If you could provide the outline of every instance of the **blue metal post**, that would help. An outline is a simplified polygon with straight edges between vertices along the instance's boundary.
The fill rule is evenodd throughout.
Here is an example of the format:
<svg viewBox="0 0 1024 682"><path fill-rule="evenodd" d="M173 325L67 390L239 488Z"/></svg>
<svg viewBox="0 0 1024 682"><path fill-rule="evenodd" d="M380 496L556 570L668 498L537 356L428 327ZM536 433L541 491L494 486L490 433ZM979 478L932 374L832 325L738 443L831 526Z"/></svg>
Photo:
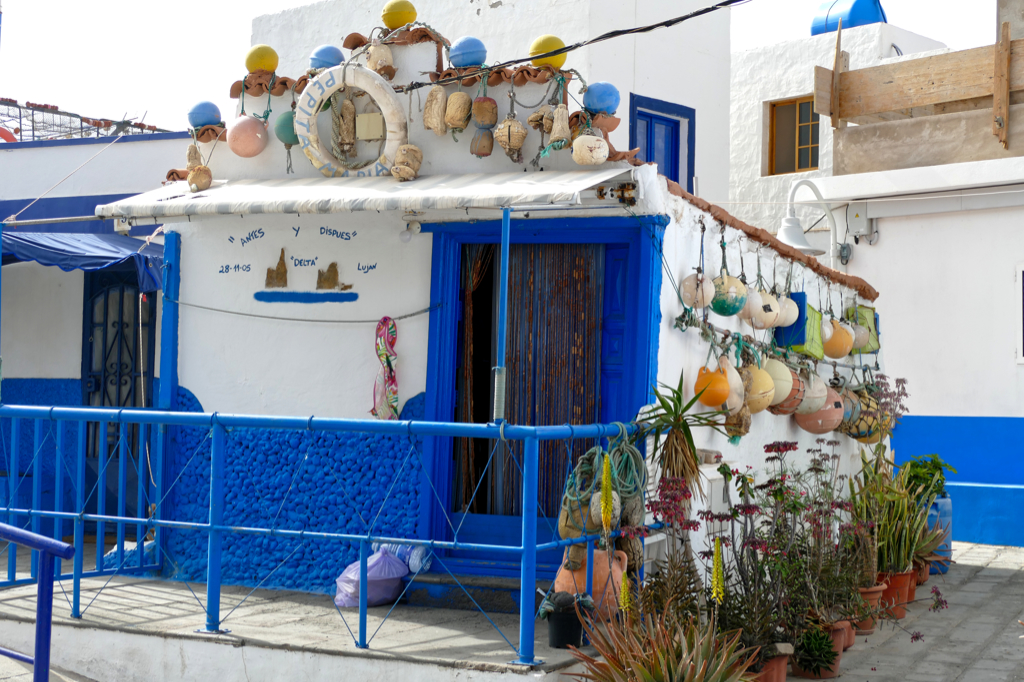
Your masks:
<svg viewBox="0 0 1024 682"><path fill-rule="evenodd" d="M36 419L34 423L33 446L32 489L32 510L38 510L42 508L41 500L42 496L42 464L40 453L43 438L42 431L42 420ZM33 552L30 559L31 563L31 577L38 577L38 554ZM41 526L41 517L33 516L31 520L31 528L33 533L40 534Z"/></svg>
<svg viewBox="0 0 1024 682"><path fill-rule="evenodd" d="M221 526L223 521L224 503L224 467L226 430L219 424L214 424L213 429L211 453L211 479L209 521L212 526ZM220 625L221 558L222 534L220 530L210 530L209 535L207 589L207 613L206 632L220 632Z"/></svg>
<svg viewBox="0 0 1024 682"><path fill-rule="evenodd" d="M127 476L127 471L129 423L120 424L118 475L117 515L122 518L126 516ZM120 522L116 524L117 536L117 567L123 566L124 560L125 522Z"/></svg>
<svg viewBox="0 0 1024 682"><path fill-rule="evenodd" d="M74 540L75 552L73 562L73 575L72 618L80 618L81 579L83 571L84 549L84 521L81 515L85 513L85 477L88 421L79 421L78 442L75 494L75 510L79 515L74 522Z"/></svg>
<svg viewBox="0 0 1024 682"><path fill-rule="evenodd" d="M370 551L370 544L369 540L364 540L360 542L359 553L360 571L359 594L359 635L358 648L366 649L368 646L366 641L367 629L368 589L368 572L367 563Z"/></svg>
<svg viewBox="0 0 1024 682"><path fill-rule="evenodd" d="M140 520L148 517L148 511L145 507L145 494L148 484L147 466L148 452L148 441L149 425L141 424L139 428L137 499L137 515ZM144 549L146 526L139 522L136 526L136 551L137 565L140 569L144 564Z"/></svg>
<svg viewBox="0 0 1024 682"><path fill-rule="evenodd" d="M55 463L54 482L54 511L63 512L64 492L64 474L65 422L57 421L53 423L56 429L54 459ZM54 517L54 540L63 541L63 519L59 517ZM62 572L62 561L58 558L54 558L54 574L60 579Z"/></svg>
<svg viewBox="0 0 1024 682"><path fill-rule="evenodd" d="M48 551L34 552L39 556L37 588L37 607L33 670L33 682L45 682L49 680L51 628L53 601L54 557Z"/></svg>
<svg viewBox="0 0 1024 682"><path fill-rule="evenodd" d="M505 207L502 211L502 224L500 274L499 311L498 315L496 367L494 369L494 398L493 421L497 422L505 420L505 387L507 324L508 284L510 260L510 220L511 208Z"/></svg>
<svg viewBox="0 0 1024 682"><path fill-rule="evenodd" d="M519 664L534 665L535 624L534 617L536 582L536 552L538 469L539 451L539 441L535 436L525 439L523 468L522 537L520 615Z"/></svg>
<svg viewBox="0 0 1024 682"><path fill-rule="evenodd" d="M173 410L175 406L175 398L178 388L178 342L179 308L178 303L180 284L180 260L181 238L179 233L167 231L164 236L164 254L163 293L160 344L160 372L159 391L157 404L160 409Z"/></svg>
<svg viewBox="0 0 1024 682"><path fill-rule="evenodd" d="M107 515L106 499L108 448L108 421L97 422L96 431L98 462L98 479L96 487L97 501L97 515ZM105 547L105 522L99 520L96 525L96 543L97 547L96 558L96 570L103 570Z"/></svg>
<svg viewBox="0 0 1024 682"><path fill-rule="evenodd" d="M594 541L588 541L587 546L587 553L586 592L589 596L593 597L593 572L594 550Z"/></svg>
<svg viewBox="0 0 1024 682"><path fill-rule="evenodd" d="M16 508L20 506L16 499L19 481L20 435L20 418L13 418L12 422L11 454L9 464L8 480L9 486L8 498L10 506ZM17 557L16 553L17 547L15 543L10 543L8 550L8 578L11 582L16 579ZM8 514L8 523L15 526L19 525L16 514Z"/></svg>
<svg viewBox="0 0 1024 682"><path fill-rule="evenodd" d="M157 501L153 516L157 520L162 519L162 502L164 495L164 490L163 486L165 453L168 441L167 426L160 424L158 428L156 443L156 461L153 467L153 475L155 482L154 496ZM165 530L157 525L155 532L155 550L154 557L156 565L162 568L163 564L162 545Z"/></svg>

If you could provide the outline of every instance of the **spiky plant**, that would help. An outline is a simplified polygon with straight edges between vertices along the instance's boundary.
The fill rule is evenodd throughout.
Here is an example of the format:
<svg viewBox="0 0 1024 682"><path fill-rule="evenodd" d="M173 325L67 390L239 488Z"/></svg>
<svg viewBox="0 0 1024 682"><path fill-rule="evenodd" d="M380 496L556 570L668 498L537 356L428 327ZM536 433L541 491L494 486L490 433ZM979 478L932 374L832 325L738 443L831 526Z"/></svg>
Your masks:
<svg viewBox="0 0 1024 682"><path fill-rule="evenodd" d="M700 614L700 602L703 582L694 565L680 552L670 552L665 559L656 562L640 587L639 594L639 608L642 613L667 613L670 619L682 621Z"/></svg>
<svg viewBox="0 0 1024 682"><path fill-rule="evenodd" d="M592 657L574 648L571 654L584 666L585 672L574 675L576 679L597 682L752 682L757 678L749 670L756 657L756 652L740 646L738 632L718 634L713 623L702 625L693 619L678 622L663 613L659 615L647 614L633 618L600 623L585 618L584 628L599 657Z"/></svg>
<svg viewBox="0 0 1024 682"><path fill-rule="evenodd" d="M603 457L600 498L602 526L605 536L611 532L614 501L613 500L613 486L611 460L610 456L607 452Z"/></svg>
<svg viewBox="0 0 1024 682"><path fill-rule="evenodd" d="M820 627L809 627L796 642L794 654L795 662L804 670L820 676L821 671L830 669L835 661L837 654L833 646L832 637Z"/></svg>

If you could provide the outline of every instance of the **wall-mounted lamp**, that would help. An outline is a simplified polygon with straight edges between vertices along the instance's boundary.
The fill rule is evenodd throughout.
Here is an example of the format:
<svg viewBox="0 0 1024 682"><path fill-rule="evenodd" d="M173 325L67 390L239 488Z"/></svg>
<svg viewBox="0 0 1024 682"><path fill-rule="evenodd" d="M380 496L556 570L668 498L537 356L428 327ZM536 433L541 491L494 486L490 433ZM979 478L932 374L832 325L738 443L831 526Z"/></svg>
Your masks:
<svg viewBox="0 0 1024 682"><path fill-rule="evenodd" d="M421 224L418 219L424 212L410 211L401 218L406 222L406 229L399 234L400 241L404 243L409 243L413 237L421 232Z"/></svg>
<svg viewBox="0 0 1024 682"><path fill-rule="evenodd" d="M830 227L831 236L830 247L830 267L836 268L839 255L837 232L837 226L832 212L814 183L806 179L802 179L793 183L790 190L787 209L787 215L782 220L782 224L777 236L780 241L808 255L816 256L825 254L824 250L815 248L808 243L801 223L795 214L795 199L797 190L802 186L806 186L810 188L825 211Z"/></svg>

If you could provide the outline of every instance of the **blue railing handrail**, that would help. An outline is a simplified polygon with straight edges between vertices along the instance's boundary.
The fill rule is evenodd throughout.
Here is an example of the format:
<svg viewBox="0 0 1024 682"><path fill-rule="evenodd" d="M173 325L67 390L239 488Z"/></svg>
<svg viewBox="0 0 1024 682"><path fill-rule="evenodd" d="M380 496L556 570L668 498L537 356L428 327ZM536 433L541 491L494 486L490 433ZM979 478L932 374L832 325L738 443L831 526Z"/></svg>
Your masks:
<svg viewBox="0 0 1024 682"><path fill-rule="evenodd" d="M409 435L519 440L530 438L542 440L587 439L632 434L636 427L630 424L620 426L599 424L535 426L417 421L377 420L316 417L187 412L177 412L147 409L127 409L25 406L17 405L0 405L0 418L45 419L63 421L101 421L119 423L158 424L189 427L260 428L339 432L359 432L400 436Z"/></svg>
<svg viewBox="0 0 1024 682"><path fill-rule="evenodd" d="M68 560L74 556L75 550L74 546L18 527L0 523L0 540L5 540L37 551L46 552L63 559Z"/></svg>

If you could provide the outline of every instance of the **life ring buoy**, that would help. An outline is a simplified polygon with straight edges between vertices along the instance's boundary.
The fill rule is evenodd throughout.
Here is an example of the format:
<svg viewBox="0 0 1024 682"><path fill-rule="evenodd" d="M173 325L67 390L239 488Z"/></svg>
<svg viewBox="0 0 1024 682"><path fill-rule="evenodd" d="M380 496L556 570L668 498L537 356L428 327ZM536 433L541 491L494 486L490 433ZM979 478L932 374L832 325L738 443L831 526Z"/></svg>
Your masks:
<svg viewBox="0 0 1024 682"><path fill-rule="evenodd" d="M10 143L14 143L18 141L15 135L8 130L0 126L0 138L5 142Z"/></svg>
<svg viewBox="0 0 1024 682"><path fill-rule="evenodd" d="M408 137L407 121L400 100L390 84L375 72L358 65L343 64L322 72L308 83L295 110L294 128L303 152L315 167L328 177L366 176L389 175L399 147L407 143ZM386 129L386 141L382 154L375 163L357 171L349 169L335 157L329 149L322 146L316 124L317 116L326 101L336 92L346 87L359 88L368 94L379 108L384 118Z"/></svg>

